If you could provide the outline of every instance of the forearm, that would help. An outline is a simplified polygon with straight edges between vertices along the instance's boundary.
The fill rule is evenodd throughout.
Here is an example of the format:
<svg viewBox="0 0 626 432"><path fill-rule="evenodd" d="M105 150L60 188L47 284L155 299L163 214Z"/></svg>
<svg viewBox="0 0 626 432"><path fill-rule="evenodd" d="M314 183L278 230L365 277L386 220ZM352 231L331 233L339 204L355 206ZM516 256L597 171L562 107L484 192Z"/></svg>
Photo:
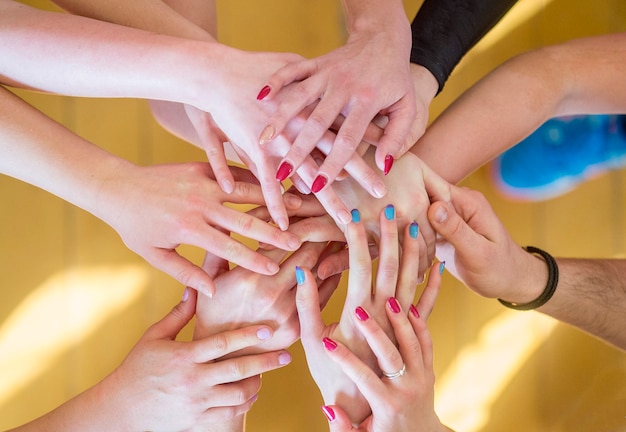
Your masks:
<svg viewBox="0 0 626 432"><path fill-rule="evenodd" d="M7 84L44 91L75 96L100 97L132 97L173 101L193 104L198 103L200 86L207 88L223 79L219 72L225 47L216 43L201 42L175 38L61 13L45 12L12 2L2 2L0 6L3 42L0 46L0 54L5 60L0 68L0 79ZM210 108L212 92L205 92L202 109Z"/></svg>
<svg viewBox="0 0 626 432"><path fill-rule="evenodd" d="M412 37L411 63L422 65L430 71L438 83L438 91L442 90L447 79L460 60L502 17L512 6L517 0L425 0L411 25Z"/></svg>
<svg viewBox="0 0 626 432"><path fill-rule="evenodd" d="M626 260L610 259L575 259L557 258L559 269L559 282L556 290L551 300L537 310L576 327L586 332L610 343L626 351Z"/></svg>
<svg viewBox="0 0 626 432"><path fill-rule="evenodd" d="M411 41L410 26L403 7L402 1L396 0L387 1L383 0L343 0L342 2L346 19L346 24L350 38L365 33L385 33L395 38L399 44L404 45L409 51Z"/></svg>
<svg viewBox="0 0 626 432"><path fill-rule="evenodd" d="M562 115L624 112L626 108L626 85L621 78L626 62L626 34L617 34L577 40L560 45L529 52L516 57L502 65L485 77L455 101L429 128L424 136L413 146L412 151L436 172L451 183L457 183L472 172L526 137L549 118Z"/></svg>

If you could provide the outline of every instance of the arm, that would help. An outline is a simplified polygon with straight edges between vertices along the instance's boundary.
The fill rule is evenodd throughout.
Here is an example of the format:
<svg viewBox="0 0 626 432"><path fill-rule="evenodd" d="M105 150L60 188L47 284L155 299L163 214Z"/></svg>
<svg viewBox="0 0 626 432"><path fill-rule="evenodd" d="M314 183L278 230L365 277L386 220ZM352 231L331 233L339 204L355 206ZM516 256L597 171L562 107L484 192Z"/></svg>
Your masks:
<svg viewBox="0 0 626 432"><path fill-rule="evenodd" d="M260 374L284 366L280 360L285 351L280 351L226 360L220 358L227 353L272 339L272 327L255 325L193 342L178 342L174 339L194 315L195 294L187 289L182 302L163 319L149 328L119 367L102 381L51 412L25 425L15 428L12 432L28 432L56 430L76 431L131 430L184 430L194 426L207 426L250 410L260 386Z"/></svg>
<svg viewBox="0 0 626 432"><path fill-rule="evenodd" d="M441 259L446 259L450 271L470 288L485 297L501 299L520 304L531 302L539 296L546 286L548 271L544 260L526 252L514 243L482 194L454 186L451 203L436 202L430 207L429 214L432 225L448 244L440 249ZM626 314L626 260L578 259L557 258L559 278L555 293L547 303L536 310L540 312L577 327L622 349L626 349Z"/></svg>
<svg viewBox="0 0 626 432"><path fill-rule="evenodd" d="M626 33L621 33L581 39L525 53L508 61L486 76L454 102L429 128L426 134L415 144L412 151L440 175L452 183L456 183L493 158L526 137L550 117L577 114L615 113L626 112L626 85L621 78L626 62Z"/></svg>

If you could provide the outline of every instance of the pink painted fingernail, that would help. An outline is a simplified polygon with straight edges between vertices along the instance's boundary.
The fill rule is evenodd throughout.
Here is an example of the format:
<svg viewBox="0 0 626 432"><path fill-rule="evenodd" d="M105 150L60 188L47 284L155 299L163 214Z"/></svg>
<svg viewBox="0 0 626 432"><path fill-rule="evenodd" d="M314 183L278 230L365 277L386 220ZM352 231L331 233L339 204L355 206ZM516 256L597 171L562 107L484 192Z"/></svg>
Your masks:
<svg viewBox="0 0 626 432"><path fill-rule="evenodd" d="M321 409L329 422L333 422L335 420L336 416L334 410L329 406L322 406Z"/></svg>
<svg viewBox="0 0 626 432"><path fill-rule="evenodd" d="M394 297L390 297L388 300L388 304L393 313L399 313L401 310L400 306L396 299Z"/></svg>
<svg viewBox="0 0 626 432"><path fill-rule="evenodd" d="M311 190L313 193L316 193L323 189L326 184L327 184L328 180L325 176L321 175L318 175L315 179L312 185Z"/></svg>
<svg viewBox="0 0 626 432"><path fill-rule="evenodd" d="M324 337L322 341L325 348L329 351L334 351L337 347L337 346L336 342L329 338L328 337Z"/></svg>
<svg viewBox="0 0 626 432"><path fill-rule="evenodd" d="M260 91L257 96L257 100L262 100L270 93L271 89L272 88L268 85L265 85Z"/></svg>
<svg viewBox="0 0 626 432"><path fill-rule="evenodd" d="M413 305L411 305L409 309L412 314L417 318L420 318L420 316L419 312L415 306Z"/></svg>
<svg viewBox="0 0 626 432"><path fill-rule="evenodd" d="M279 167L276 173L276 180L280 181L284 181L292 172L293 170L293 166L290 162L286 161L283 161Z"/></svg>
<svg viewBox="0 0 626 432"><path fill-rule="evenodd" d="M274 126L270 125L269 125L264 128L264 129L259 137L259 145L263 145L270 141L274 138L275 130Z"/></svg>
<svg viewBox="0 0 626 432"><path fill-rule="evenodd" d="M368 314L362 307L358 306L355 310L355 314L360 321L366 321L369 319L369 315Z"/></svg>
<svg viewBox="0 0 626 432"><path fill-rule="evenodd" d="M384 175L387 175L390 171L392 167L394 162L394 158L391 154L387 154L385 157L384 162Z"/></svg>
<svg viewBox="0 0 626 432"><path fill-rule="evenodd" d="M188 300L189 296L189 289L190 288L186 287L183 293L182 300L182 302L186 302Z"/></svg>

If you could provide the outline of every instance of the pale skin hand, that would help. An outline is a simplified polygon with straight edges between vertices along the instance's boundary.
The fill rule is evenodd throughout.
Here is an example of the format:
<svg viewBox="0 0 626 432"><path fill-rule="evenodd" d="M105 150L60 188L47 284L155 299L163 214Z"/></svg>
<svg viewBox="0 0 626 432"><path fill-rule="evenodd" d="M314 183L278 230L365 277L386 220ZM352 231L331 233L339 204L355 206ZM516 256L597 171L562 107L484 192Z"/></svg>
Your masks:
<svg viewBox="0 0 626 432"><path fill-rule="evenodd" d="M290 63L273 74L266 84L270 92L264 95L262 104L280 95L284 97L269 120L266 131L274 131L271 135L263 134L263 139L279 134L289 122L307 106L319 101L289 151L281 162L297 168L311 152L323 135L341 114L345 118L338 131L332 150L316 175L331 184L355 152L362 139L369 124L380 114L387 116L389 120L376 154L376 164L381 171L388 171L394 157L399 158L409 148L408 135L416 116L415 94L409 70L409 55L411 44L411 32L401 2L363 1L345 0L344 5L350 35L345 45L317 58ZM368 171L369 182L364 176L358 182L368 184L373 182L372 172ZM283 87L296 81L290 88Z"/></svg>
<svg viewBox="0 0 626 432"><path fill-rule="evenodd" d="M281 359L287 352L280 351L226 360L219 359L225 354L264 342L272 337L273 328L262 325L254 325L191 342L175 342L177 335L193 316L196 295L194 290L187 290L182 302L163 319L149 328L120 366L100 383L48 414L28 424L17 428L14 432L57 430L70 431L137 430L164 431L183 430L195 425L204 425L224 420L248 411L255 400L260 386L260 374L283 366Z"/></svg>
<svg viewBox="0 0 626 432"><path fill-rule="evenodd" d="M384 179L388 192L384 199L374 199L355 185L352 177L334 184L334 189L343 202L350 208L358 208L361 213L361 218L371 238L375 239L379 237L378 218L379 212L387 205L392 203L395 207L399 225L402 229L414 220L419 224L420 259L420 275L423 275L435 256L435 232L431 227L427 217L427 211L431 198L445 201L449 200L449 184L441 179L412 154L407 154L396 162L394 168ZM346 269L347 260L345 253L321 264L317 274L322 278L339 273ZM364 156L364 160L370 164L374 163L374 148L369 148Z"/></svg>
<svg viewBox="0 0 626 432"><path fill-rule="evenodd" d="M324 337L343 342L362 359L371 368L378 369L375 356L356 326L355 307L360 306L365 307L376 320L385 315L385 309L390 297L395 297L408 308L414 296L417 283L419 245L416 238L411 237L408 227L404 232L404 246L401 258L399 253L397 223L394 218L388 219L383 212L380 216L380 259L376 276L375 293L372 284L372 261L369 255L365 228L362 222L354 222L345 227L350 254L350 270L348 284L348 292L340 321L327 326L321 320L317 289L315 278L307 268L303 267L299 282L296 299L301 326L301 336L310 370L320 389L326 403L344 405L352 422L362 422L370 413L369 406L352 380L337 365L329 365L323 351L321 342ZM380 320L382 327L392 333L387 320Z"/></svg>
<svg viewBox="0 0 626 432"><path fill-rule="evenodd" d="M545 288L548 275L546 263L540 258L526 252L513 241L483 195L479 192L453 187L451 203L434 202L429 210L429 217L433 226L445 241L438 248L438 255L449 264L450 271L471 289L483 296L491 298L501 298L509 302L526 303L535 300ZM626 326L624 311L626 307L626 259L574 259L556 258L559 269L559 281L553 297L537 311L561 320L622 349L626 350L626 337L623 330Z"/></svg>
<svg viewBox="0 0 626 432"><path fill-rule="evenodd" d="M434 380L432 343L426 324L426 320L434 305L441 279L437 263L431 270L427 285L416 308L412 307L408 313L400 309L386 308L387 317L392 326L397 344L387 336L378 323L369 317L367 311L361 311L356 325L377 357L380 369L392 373L405 366L405 374L395 379L382 378L342 343L328 343L324 345L326 353L332 362L341 367L342 371L352 379L366 399L373 413L357 426L353 425L346 413L340 406L326 406L322 408L328 420L331 432L422 432L449 431L450 429L441 424L434 410Z"/></svg>

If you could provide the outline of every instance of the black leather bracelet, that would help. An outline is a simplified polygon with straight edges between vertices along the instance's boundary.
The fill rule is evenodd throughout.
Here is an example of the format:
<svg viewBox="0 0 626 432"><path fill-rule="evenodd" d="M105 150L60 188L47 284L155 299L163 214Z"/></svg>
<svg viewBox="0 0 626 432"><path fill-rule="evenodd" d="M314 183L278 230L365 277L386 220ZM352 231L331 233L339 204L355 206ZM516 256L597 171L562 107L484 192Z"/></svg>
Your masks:
<svg viewBox="0 0 626 432"><path fill-rule="evenodd" d="M553 295L558 284L559 274L558 266L554 258L548 253L538 248L530 246L523 248L529 253L540 255L545 261L548 267L548 280L545 289L538 298L528 303L521 304L517 303L509 302L499 299L497 300L503 305L512 309L526 311L535 309L545 304Z"/></svg>

